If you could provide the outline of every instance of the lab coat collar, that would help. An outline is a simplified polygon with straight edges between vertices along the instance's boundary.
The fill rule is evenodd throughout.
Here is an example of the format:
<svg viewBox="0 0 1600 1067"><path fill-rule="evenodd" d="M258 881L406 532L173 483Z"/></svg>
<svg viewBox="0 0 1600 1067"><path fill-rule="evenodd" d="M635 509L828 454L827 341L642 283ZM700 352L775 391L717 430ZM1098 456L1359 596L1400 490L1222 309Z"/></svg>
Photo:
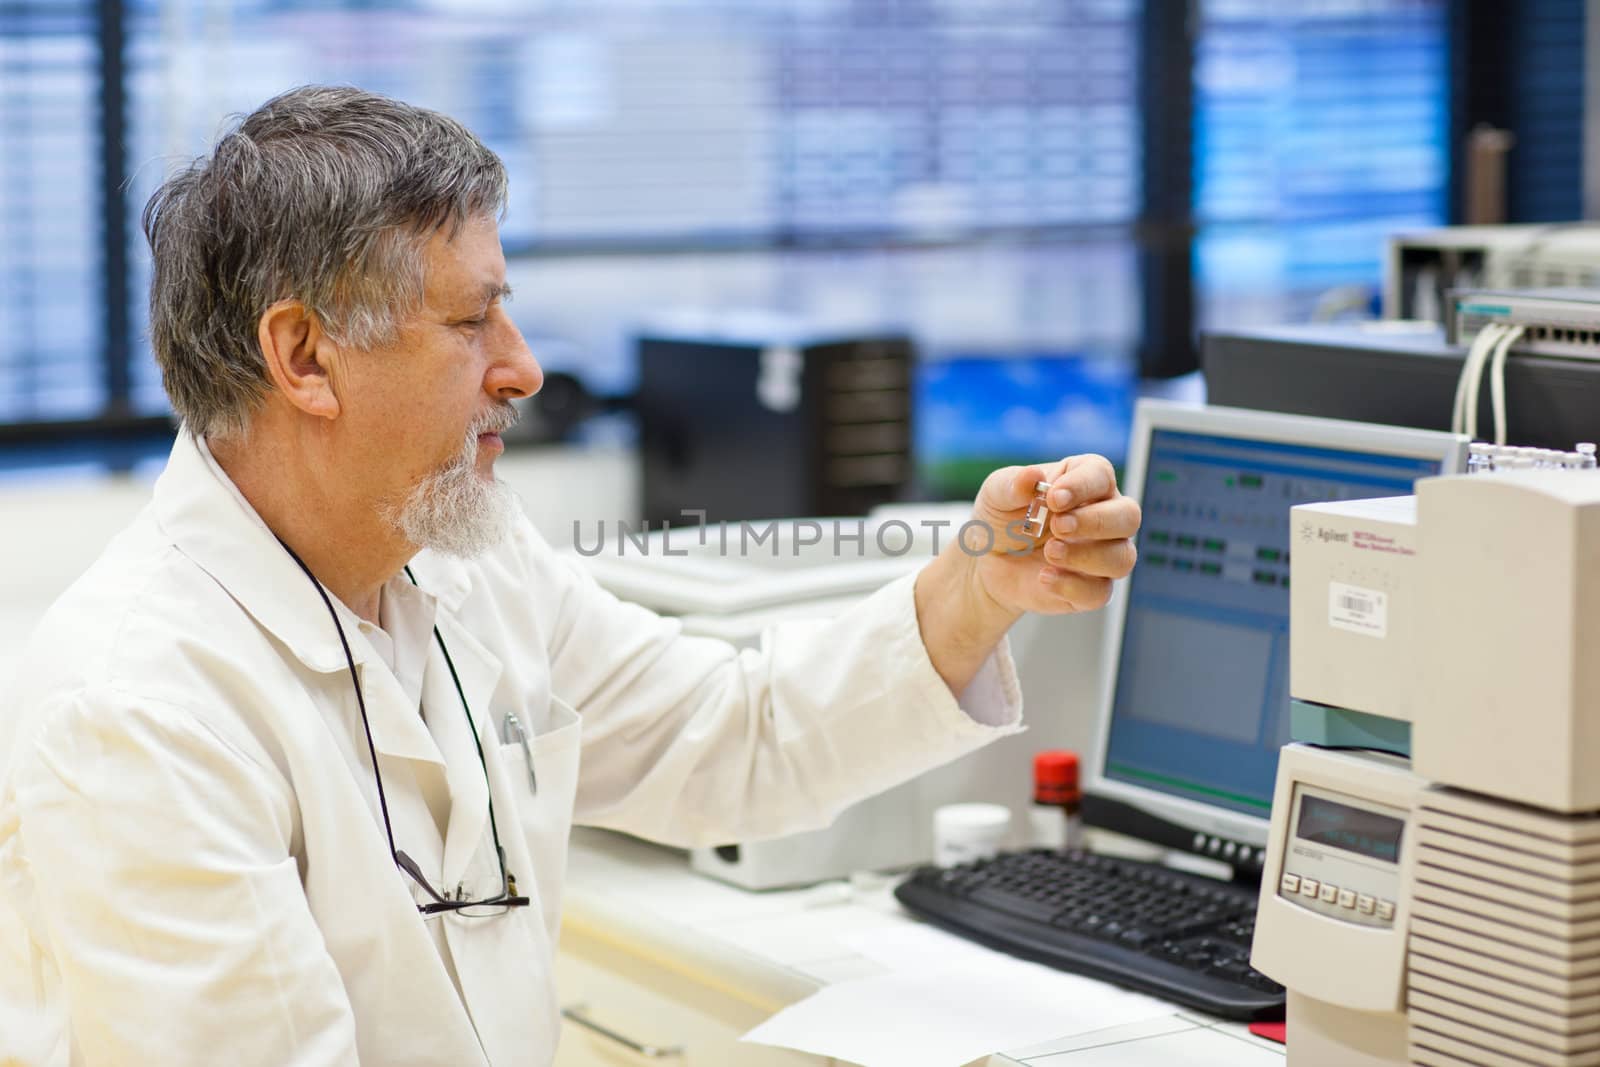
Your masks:
<svg viewBox="0 0 1600 1067"><path fill-rule="evenodd" d="M186 427L179 432L166 467L154 488L153 505L156 520L178 549L214 578L242 607L310 669L326 674L346 669L346 658L320 596L268 527L213 470ZM413 592L403 575L393 579L384 594L433 596L448 611L457 611L470 588L470 578L460 564L422 554L412 562L422 588ZM365 641L352 640L351 653L358 665L378 658Z"/></svg>
<svg viewBox="0 0 1600 1067"><path fill-rule="evenodd" d="M167 467L156 483L153 500L156 520L177 548L219 583L237 602L308 668L319 673L343 672L348 666L339 636L317 591L263 521L211 465L192 436L185 429L178 434ZM414 562L417 588L402 574L392 578L383 595L403 601L416 597L437 603L414 605L414 610L429 610L445 636L476 722L488 725L489 698L501 674L501 663L452 618L471 586L464 564L423 553ZM443 764L438 748L400 685L366 640L346 625L351 657L359 669L374 747L383 755ZM468 841L451 874L457 878L464 871L477 835L455 833L457 818L487 818L480 769L472 767L476 788L468 804L453 803L449 838ZM460 703L447 669L432 648L424 686L424 700Z"/></svg>
<svg viewBox="0 0 1600 1067"><path fill-rule="evenodd" d="M326 673L346 670L346 658L319 594L266 525L213 471L186 427L178 434L167 466L155 485L153 499L154 517L179 550L218 582L243 608L311 670ZM358 664L376 657L364 641L351 641L351 654Z"/></svg>

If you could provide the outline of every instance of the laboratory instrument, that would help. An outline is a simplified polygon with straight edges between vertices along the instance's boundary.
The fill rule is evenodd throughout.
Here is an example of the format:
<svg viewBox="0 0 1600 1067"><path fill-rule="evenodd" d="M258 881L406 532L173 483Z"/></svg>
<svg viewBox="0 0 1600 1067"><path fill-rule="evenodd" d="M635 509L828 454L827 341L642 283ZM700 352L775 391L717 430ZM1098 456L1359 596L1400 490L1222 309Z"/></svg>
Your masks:
<svg viewBox="0 0 1600 1067"><path fill-rule="evenodd" d="M1263 877L1251 961L1255 968L1286 983L1289 1064L1319 1067L1371 1067L1405 1063L1408 1036L1404 972L1410 898L1404 891L1403 860L1414 862L1414 851L1408 848L1414 802L1424 783L1410 771L1405 758L1375 751L1290 744L1281 751L1274 803L1274 832Z"/></svg>
<svg viewBox="0 0 1600 1067"><path fill-rule="evenodd" d="M1281 761L1252 962L1287 987L1289 1065L1586 1064L1600 1059L1600 800L1599 667L1589 651L1600 615L1600 471L1519 466L1512 470L1422 480L1413 499L1298 506L1292 516L1301 544L1293 560L1291 684L1295 737L1326 747L1289 746ZM1371 929L1385 899L1392 904L1392 924ZM1324 908L1330 879L1337 908ZM1314 898L1304 888L1308 877L1320 884ZM1387 749L1389 757L1350 750Z"/></svg>
<svg viewBox="0 0 1600 1067"><path fill-rule="evenodd" d="M1537 223L1504 225L1459 225L1392 234L1387 243L1382 304L1384 318L1392 320L1428 320L1444 322L1451 290L1463 288L1600 287L1600 227L1569 223Z"/></svg>
<svg viewBox="0 0 1600 1067"><path fill-rule="evenodd" d="M1450 292L1445 340L1452 345L1467 345L1485 326L1524 327L1514 349L1517 353L1543 355L1558 358L1600 360L1600 301L1595 290L1501 290L1466 288Z"/></svg>

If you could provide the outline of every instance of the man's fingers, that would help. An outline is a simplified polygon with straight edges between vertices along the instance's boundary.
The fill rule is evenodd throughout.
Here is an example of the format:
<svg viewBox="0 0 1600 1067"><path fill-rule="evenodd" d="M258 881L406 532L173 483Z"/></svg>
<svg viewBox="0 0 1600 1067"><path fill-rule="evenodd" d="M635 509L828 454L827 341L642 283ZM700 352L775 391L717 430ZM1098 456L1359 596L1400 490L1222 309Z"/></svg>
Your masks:
<svg viewBox="0 0 1600 1067"><path fill-rule="evenodd" d="M1062 510L1113 497L1117 493L1114 469L1106 458L1096 455L1081 455L1065 459L1063 469L1053 478L1048 503L1053 510Z"/></svg>
<svg viewBox="0 0 1600 1067"><path fill-rule="evenodd" d="M1046 543L1043 554L1047 563L1060 570L1073 572L1082 575L1112 579L1125 577L1130 573L1137 559L1137 551L1132 541L1122 540L1082 542L1069 542L1051 540Z"/></svg>
<svg viewBox="0 0 1600 1067"><path fill-rule="evenodd" d="M1132 538L1137 532L1143 517L1139 504L1130 498L1118 496L1110 499L1084 505L1067 512L1053 514L1049 523L1050 532L1058 537L1086 540L1110 540Z"/></svg>
<svg viewBox="0 0 1600 1067"><path fill-rule="evenodd" d="M979 502L1001 513L1026 508L1036 494L1035 485L1044 478L1043 471L1037 466L1022 467L1014 466L1000 469L992 473L985 481L979 495Z"/></svg>
<svg viewBox="0 0 1600 1067"><path fill-rule="evenodd" d="M1052 464L1008 467L997 470L989 475L980 491L980 502L998 512L1009 512L1028 508L1036 495L1038 482L1052 482L1063 470L1066 460Z"/></svg>

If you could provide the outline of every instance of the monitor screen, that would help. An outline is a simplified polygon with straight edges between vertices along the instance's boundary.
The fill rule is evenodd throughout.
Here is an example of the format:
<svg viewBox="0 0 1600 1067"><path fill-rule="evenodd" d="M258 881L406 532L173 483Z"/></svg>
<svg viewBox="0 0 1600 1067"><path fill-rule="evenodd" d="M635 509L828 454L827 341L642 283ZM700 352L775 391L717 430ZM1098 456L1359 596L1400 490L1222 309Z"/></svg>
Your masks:
<svg viewBox="0 0 1600 1067"><path fill-rule="evenodd" d="M1290 507L1301 503L1410 494L1417 479L1455 470L1461 445L1450 435L1205 408L1164 418L1142 408L1133 450L1142 455L1140 496L1144 514L1137 565L1121 593L1109 705L1098 769L1100 784L1126 787L1125 796L1170 797L1180 811L1218 810L1255 820L1263 833L1274 789L1278 749L1290 740L1289 657Z"/></svg>

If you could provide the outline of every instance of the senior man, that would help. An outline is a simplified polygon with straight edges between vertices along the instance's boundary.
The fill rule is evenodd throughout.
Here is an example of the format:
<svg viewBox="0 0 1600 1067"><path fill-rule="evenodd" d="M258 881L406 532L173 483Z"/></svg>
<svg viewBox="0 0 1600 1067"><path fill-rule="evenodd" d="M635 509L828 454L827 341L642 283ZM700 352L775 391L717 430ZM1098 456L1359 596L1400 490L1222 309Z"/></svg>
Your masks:
<svg viewBox="0 0 1600 1067"><path fill-rule="evenodd" d="M148 507L47 614L25 656L21 687L0 718L0 1062L31 1064L542 1064L553 1058L559 1025L550 975L568 832L575 820L689 846L819 828L850 803L1019 728L1019 693L1002 637L1019 614L1097 608L1132 565L1138 515L1098 456L995 472L981 488L974 516L1000 530L1022 517L1039 478L1051 480L1049 531L1025 552L1003 535L981 556L955 545L830 623L779 627L759 653L682 635L674 623L615 599L541 541L492 472L514 401L539 389L541 371L510 318L497 222L507 183L500 161L453 119L358 90L309 87L272 99L157 192L143 216L154 257L150 330L168 394L185 423Z"/></svg>

